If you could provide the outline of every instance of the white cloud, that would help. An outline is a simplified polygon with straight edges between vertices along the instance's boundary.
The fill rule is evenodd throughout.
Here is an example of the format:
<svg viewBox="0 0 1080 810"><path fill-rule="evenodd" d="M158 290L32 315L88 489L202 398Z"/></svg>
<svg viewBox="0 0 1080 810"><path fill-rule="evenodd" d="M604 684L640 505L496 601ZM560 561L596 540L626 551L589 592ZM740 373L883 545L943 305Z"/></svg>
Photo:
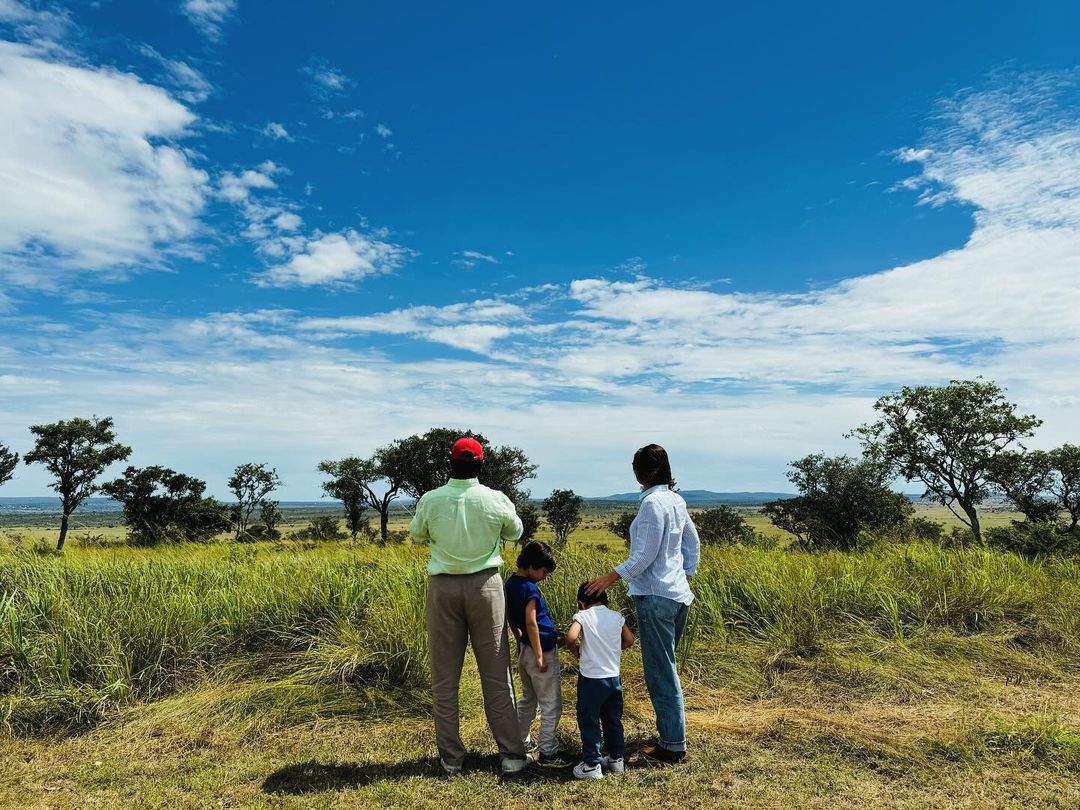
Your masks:
<svg viewBox="0 0 1080 810"><path fill-rule="evenodd" d="M397 245L364 235L351 228L340 232L323 234L318 232L306 240L301 248L285 262L271 267L257 278L260 285L280 287L328 285L349 285L367 276L390 272L399 267L409 252Z"/></svg>
<svg viewBox="0 0 1080 810"><path fill-rule="evenodd" d="M169 59L150 46L145 44L140 47L141 53L161 66L165 72L164 78L166 83L173 88L177 98L191 104L201 103L211 96L214 90L213 85L196 69L182 61Z"/></svg>
<svg viewBox="0 0 1080 810"><path fill-rule="evenodd" d="M163 90L143 83L138 77L106 68L90 68L65 63L24 45L0 41L0 176L4 177L4 192L0 197L0 253L7 258L8 275L25 284L50 287L59 273L67 271L118 271L135 265L159 264L162 250L168 251L195 233L206 193L207 175L193 166L189 154L169 141L184 137L196 117Z"/></svg>
<svg viewBox="0 0 1080 810"><path fill-rule="evenodd" d="M378 135L385 139L391 137L393 133L391 129L384 124L380 123L376 126L376 131Z"/></svg>
<svg viewBox="0 0 1080 810"><path fill-rule="evenodd" d="M263 134L276 140L292 140L292 139L285 127L281 124L276 122L269 122L262 130Z"/></svg>
<svg viewBox="0 0 1080 810"><path fill-rule="evenodd" d="M183 0L183 10L189 19L204 35L213 40L219 39L224 25L236 10L236 0Z"/></svg>
<svg viewBox="0 0 1080 810"><path fill-rule="evenodd" d="M458 253L453 261L456 265L468 268L474 267L480 262L484 262L492 264L499 264L498 259L491 255L472 250L465 250Z"/></svg>
<svg viewBox="0 0 1080 810"><path fill-rule="evenodd" d="M276 188L276 182L265 171L246 170L238 174L226 171L219 180L218 195L229 202L237 203L249 200L252 189L269 189Z"/></svg>
<svg viewBox="0 0 1080 810"><path fill-rule="evenodd" d="M347 75L324 60L316 59L301 71L311 78L315 95L325 98L342 93L346 90L352 81ZM329 118L335 117L333 111L328 110Z"/></svg>
<svg viewBox="0 0 1080 810"><path fill-rule="evenodd" d="M32 8L17 0L0 0L0 21L12 25L20 37L28 41L44 45L44 41L61 39L71 24L66 10Z"/></svg>
<svg viewBox="0 0 1080 810"><path fill-rule="evenodd" d="M291 212L282 212L275 217L273 221L275 226L280 230L285 231L294 231L300 228L303 223L301 217Z"/></svg>

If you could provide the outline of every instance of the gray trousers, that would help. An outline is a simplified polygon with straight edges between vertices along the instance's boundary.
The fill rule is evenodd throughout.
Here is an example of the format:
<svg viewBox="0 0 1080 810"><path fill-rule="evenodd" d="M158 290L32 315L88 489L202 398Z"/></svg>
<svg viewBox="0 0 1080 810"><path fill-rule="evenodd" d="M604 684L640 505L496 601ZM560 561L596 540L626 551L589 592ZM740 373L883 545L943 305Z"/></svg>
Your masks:
<svg viewBox="0 0 1080 810"><path fill-rule="evenodd" d="M540 672L536 666L535 655L529 646L521 644L518 659L519 671L522 683L522 693L518 703L518 719L521 737L527 742L530 738L530 730L538 709L540 713L540 730L538 747L541 753L551 755L560 750L556 733L562 710L559 657L557 647L543 653L547 668L547 672Z"/></svg>
<svg viewBox="0 0 1080 810"><path fill-rule="evenodd" d="M521 758L525 756L524 742L519 730L510 670L510 651L505 619L505 595L498 569L492 568L477 573L464 575L436 575L429 578L426 600L426 614L437 744L440 756L447 765L461 765L466 752L460 736L459 703L460 681L467 644L471 641L480 676L486 717L500 753L504 756Z"/></svg>

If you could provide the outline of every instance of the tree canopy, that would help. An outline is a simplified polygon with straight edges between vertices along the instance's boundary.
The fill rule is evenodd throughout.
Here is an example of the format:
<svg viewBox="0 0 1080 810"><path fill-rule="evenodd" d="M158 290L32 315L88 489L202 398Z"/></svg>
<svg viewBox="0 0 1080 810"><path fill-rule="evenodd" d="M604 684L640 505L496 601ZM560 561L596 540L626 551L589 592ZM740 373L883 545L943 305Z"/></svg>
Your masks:
<svg viewBox="0 0 1080 810"><path fill-rule="evenodd" d="M925 487L924 496L948 507L961 521L970 526L977 542L982 541L977 505L991 494L993 470L999 456L1020 439L1030 436L1041 421L1033 415L1018 415L1014 404L1005 399L1004 392L995 382L979 380L953 381L948 385L907 387L878 399L874 406L881 416L878 421L858 427L852 434L861 440L866 457L890 467L908 481L920 481Z"/></svg>
<svg viewBox="0 0 1080 810"><path fill-rule="evenodd" d="M228 510L214 499L204 497L205 482L161 466L151 466L140 469L129 465L121 477L102 485L101 490L121 504L130 541L137 545L153 546L163 542L204 541L230 528Z"/></svg>
<svg viewBox="0 0 1080 810"><path fill-rule="evenodd" d="M19 462L19 455L3 444L0 444L0 485L10 480L13 476L15 470Z"/></svg>
<svg viewBox="0 0 1080 810"><path fill-rule="evenodd" d="M564 490L556 489L542 503L542 510L555 535L555 546L561 548L566 546L569 536L580 524L582 519L581 510L584 499L568 489Z"/></svg>
<svg viewBox="0 0 1080 810"><path fill-rule="evenodd" d="M132 449L117 442L111 417L78 418L31 426L29 431L37 437L34 448L25 456L26 463L41 463L55 479L51 487L60 495L62 511L61 527L57 545L58 551L63 549L69 526L70 516L87 497L97 490L96 480L106 468L115 462L127 459Z"/></svg>
<svg viewBox="0 0 1080 810"><path fill-rule="evenodd" d="M282 483L275 470L264 463L246 463L237 466L228 482L228 487L237 500L234 512L236 531L236 539L241 539L248 527L255 510L260 507L264 499Z"/></svg>

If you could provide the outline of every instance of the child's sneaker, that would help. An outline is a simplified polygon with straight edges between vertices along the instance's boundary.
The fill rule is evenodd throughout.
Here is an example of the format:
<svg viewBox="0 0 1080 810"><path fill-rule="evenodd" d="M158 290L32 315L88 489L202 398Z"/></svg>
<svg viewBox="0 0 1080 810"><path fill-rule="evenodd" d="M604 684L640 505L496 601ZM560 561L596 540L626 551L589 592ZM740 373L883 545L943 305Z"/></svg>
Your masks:
<svg viewBox="0 0 1080 810"><path fill-rule="evenodd" d="M617 758L613 758L607 755L603 755L601 761L601 766L603 770L613 773L624 773L625 765L623 757Z"/></svg>
<svg viewBox="0 0 1080 810"><path fill-rule="evenodd" d="M557 751L551 754L540 753L537 759L538 764L542 767L557 768L565 768L572 764L572 760L568 759L561 751Z"/></svg>
<svg viewBox="0 0 1080 810"><path fill-rule="evenodd" d="M603 772L600 764L593 765L591 766L584 762L581 762L574 766L573 775L575 779L584 780L599 780L603 778Z"/></svg>

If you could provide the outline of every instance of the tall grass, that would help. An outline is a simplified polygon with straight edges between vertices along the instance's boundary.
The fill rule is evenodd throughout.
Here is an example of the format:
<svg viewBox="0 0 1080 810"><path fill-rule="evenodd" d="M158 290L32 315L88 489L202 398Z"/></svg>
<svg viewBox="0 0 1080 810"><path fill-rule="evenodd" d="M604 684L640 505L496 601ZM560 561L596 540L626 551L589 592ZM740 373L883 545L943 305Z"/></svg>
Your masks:
<svg viewBox="0 0 1080 810"><path fill-rule="evenodd" d="M408 546L384 548L329 544L310 549L258 544L242 547L223 545L165 549L74 549L61 558L17 551L0 552L0 716L10 731L24 734L85 728L132 702L154 701L204 683L226 690L229 683L278 684L291 695L321 696L365 690L423 696L427 682L423 602L426 550ZM1073 654L1080 650L1080 567L1070 562L1028 562L1008 554L973 549L945 550L929 545L888 545L867 552L821 554L739 548L707 549L693 586L697 596L688 643L709 645L750 639L767 644L779 655L811 656L832 638L866 633L902 641L925 628L947 628L962 634L1005 633L1013 644ZM618 559L615 552L579 547L564 552L557 572L542 586L557 620L564 625L574 611L577 583L602 572ZM250 699L272 701L285 692L245 692ZM613 605L628 607L617 590Z"/></svg>

